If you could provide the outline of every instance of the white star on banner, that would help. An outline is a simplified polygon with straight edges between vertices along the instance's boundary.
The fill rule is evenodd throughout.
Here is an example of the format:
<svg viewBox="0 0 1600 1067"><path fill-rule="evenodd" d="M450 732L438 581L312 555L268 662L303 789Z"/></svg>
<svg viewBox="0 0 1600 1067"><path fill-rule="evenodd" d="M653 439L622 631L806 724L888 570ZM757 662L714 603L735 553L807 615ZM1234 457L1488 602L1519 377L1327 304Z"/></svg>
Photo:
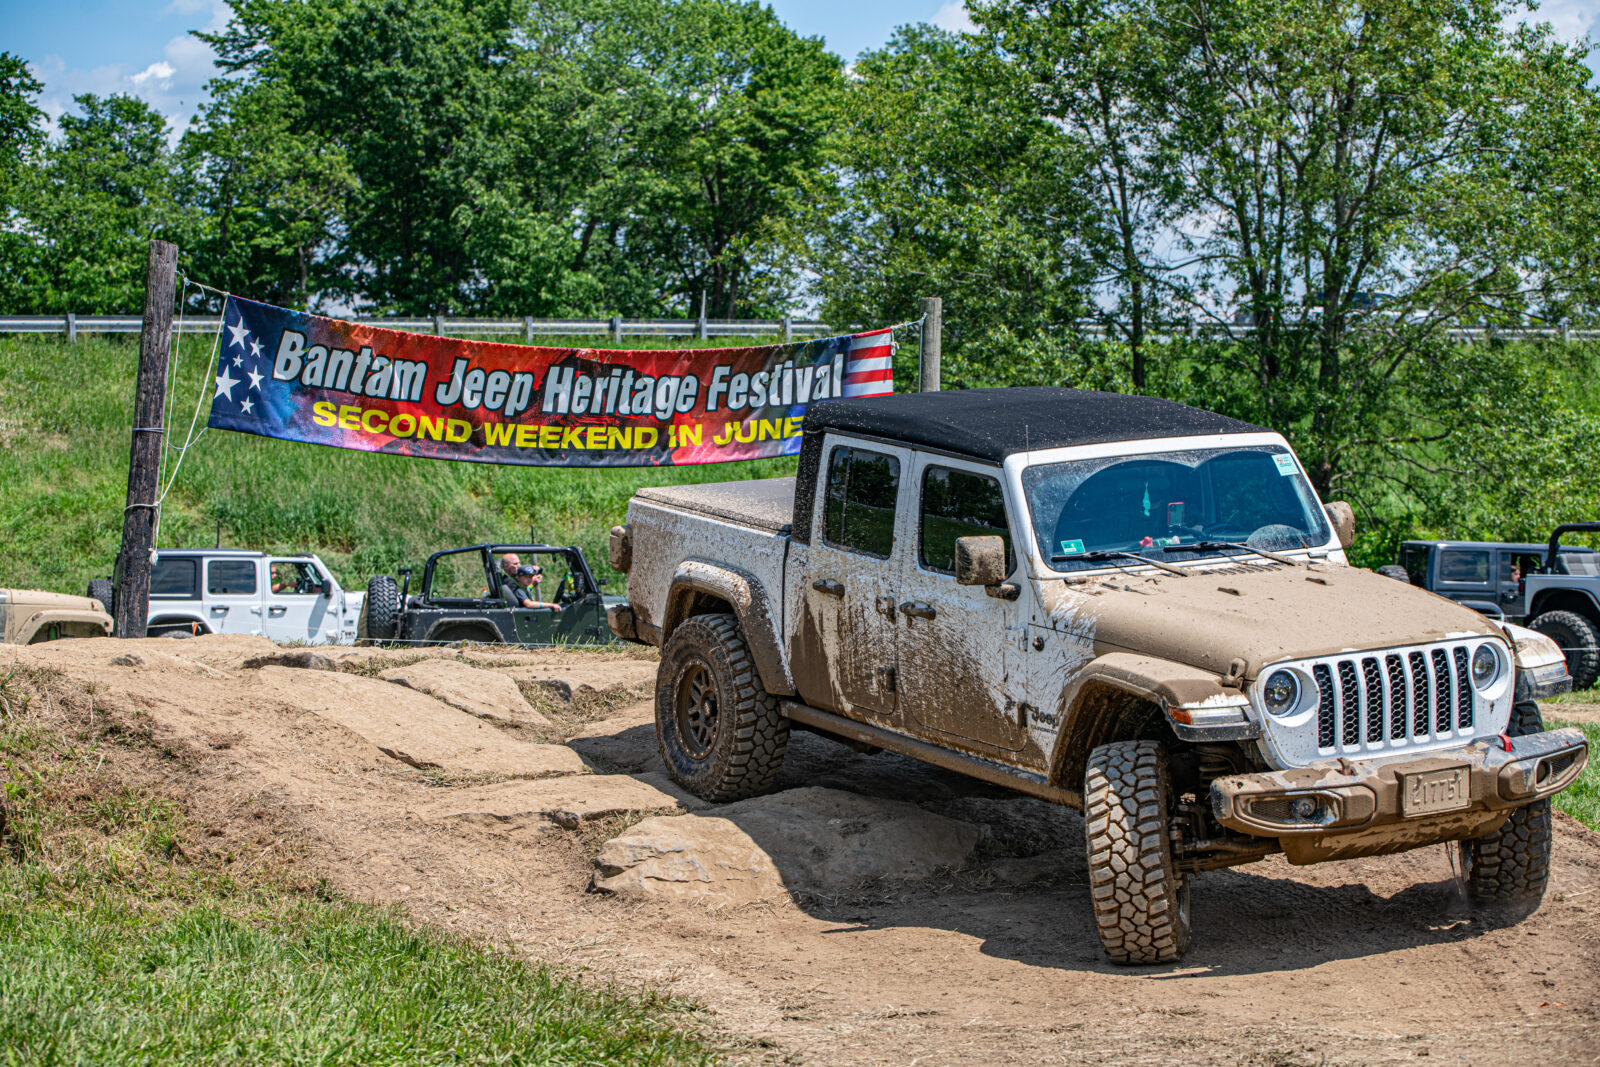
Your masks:
<svg viewBox="0 0 1600 1067"><path fill-rule="evenodd" d="M259 392L260 383L265 376L252 370L246 373L250 380L250 384L249 388L255 389Z"/></svg>
<svg viewBox="0 0 1600 1067"><path fill-rule="evenodd" d="M227 369L224 369L223 374L216 377L216 391L214 398L226 395L231 401L231 389L238 384L238 380L232 379Z"/></svg>
<svg viewBox="0 0 1600 1067"><path fill-rule="evenodd" d="M249 347L252 358L260 358L262 351L262 344L257 340L251 340Z"/></svg>
<svg viewBox="0 0 1600 1067"><path fill-rule="evenodd" d="M252 401L247 398L241 402L241 408L243 413L252 413L253 405Z"/></svg>
<svg viewBox="0 0 1600 1067"><path fill-rule="evenodd" d="M234 356L233 359L233 366L237 367L241 367L243 360L242 356Z"/></svg>
<svg viewBox="0 0 1600 1067"><path fill-rule="evenodd" d="M249 331L245 329L241 320L240 322L227 327L231 334L233 335L230 344L238 344L241 348L245 348L245 338L249 335Z"/></svg>

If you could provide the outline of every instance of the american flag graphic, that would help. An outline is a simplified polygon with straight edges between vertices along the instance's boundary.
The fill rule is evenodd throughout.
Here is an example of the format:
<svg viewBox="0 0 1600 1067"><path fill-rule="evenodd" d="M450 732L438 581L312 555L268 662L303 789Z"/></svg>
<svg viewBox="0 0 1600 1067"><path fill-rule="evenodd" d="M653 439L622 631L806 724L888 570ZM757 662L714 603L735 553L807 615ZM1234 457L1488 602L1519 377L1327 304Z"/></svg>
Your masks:
<svg viewBox="0 0 1600 1067"><path fill-rule="evenodd" d="M843 396L847 398L888 395L893 393L892 353L893 347L892 328L854 335L851 339L844 369Z"/></svg>

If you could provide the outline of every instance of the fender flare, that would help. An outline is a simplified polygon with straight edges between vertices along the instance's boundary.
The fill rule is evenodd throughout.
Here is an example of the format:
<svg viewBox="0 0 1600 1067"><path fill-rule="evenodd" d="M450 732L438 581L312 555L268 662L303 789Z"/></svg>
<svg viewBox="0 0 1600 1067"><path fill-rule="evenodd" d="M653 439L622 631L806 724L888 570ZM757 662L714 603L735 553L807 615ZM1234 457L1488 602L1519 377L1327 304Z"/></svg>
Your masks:
<svg viewBox="0 0 1600 1067"><path fill-rule="evenodd" d="M92 612L67 609L39 611L27 617L17 631L18 639L16 644L29 644L41 628L56 623L68 623L93 627L100 632L99 636L109 636L112 629L108 616L103 616Z"/></svg>
<svg viewBox="0 0 1600 1067"><path fill-rule="evenodd" d="M1225 686L1215 673L1154 657L1125 653L1110 653L1097 658L1073 679L1065 700L1065 716L1053 763L1051 780L1075 788L1085 769L1090 749L1115 738L1120 728L1145 726L1150 716L1136 715L1137 722L1128 722L1126 712L1131 706L1144 705L1156 710L1169 738L1200 740L1173 712L1219 704L1244 705L1248 702L1242 689ZM1241 713L1251 719L1246 729L1232 728L1203 731L1216 734L1215 740L1242 740L1258 735L1259 726L1248 712Z"/></svg>
<svg viewBox="0 0 1600 1067"><path fill-rule="evenodd" d="M731 605L766 691L778 696L794 696L796 691L770 598L760 580L746 570L730 565L691 557L678 564L670 581L660 640L663 648L675 629L690 616L696 592L726 601Z"/></svg>
<svg viewBox="0 0 1600 1067"><path fill-rule="evenodd" d="M469 616L455 617L446 616L436 621L421 640L425 642L440 640L435 636L442 628L451 628L464 625L477 625L495 635L494 641L485 643L505 643L501 631L490 618Z"/></svg>

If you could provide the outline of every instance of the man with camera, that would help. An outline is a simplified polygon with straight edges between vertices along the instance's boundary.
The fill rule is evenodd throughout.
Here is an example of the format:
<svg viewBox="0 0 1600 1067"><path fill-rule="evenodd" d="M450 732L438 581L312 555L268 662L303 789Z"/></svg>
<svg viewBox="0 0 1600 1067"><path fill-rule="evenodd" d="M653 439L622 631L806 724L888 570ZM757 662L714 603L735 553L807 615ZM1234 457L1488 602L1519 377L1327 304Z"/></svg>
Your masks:
<svg viewBox="0 0 1600 1067"><path fill-rule="evenodd" d="M549 608L558 612L562 610L561 605L553 602L544 602L537 599L537 592L543 576L542 568L536 565L523 565L515 552L506 552L501 558L500 565L504 575L501 582L501 595L512 607L533 608ZM532 593L522 584L522 578L531 578L534 589Z"/></svg>

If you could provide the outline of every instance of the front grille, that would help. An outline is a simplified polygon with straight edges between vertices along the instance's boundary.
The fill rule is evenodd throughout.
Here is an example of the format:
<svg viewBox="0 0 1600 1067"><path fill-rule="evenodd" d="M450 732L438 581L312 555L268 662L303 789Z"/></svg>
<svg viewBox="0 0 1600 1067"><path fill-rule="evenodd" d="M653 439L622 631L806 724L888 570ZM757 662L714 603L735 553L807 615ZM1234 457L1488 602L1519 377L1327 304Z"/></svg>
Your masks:
<svg viewBox="0 0 1600 1067"><path fill-rule="evenodd" d="M1404 746L1472 730L1476 695L1471 686L1468 649L1463 646L1326 660L1309 665L1318 691L1317 744L1321 752Z"/></svg>

